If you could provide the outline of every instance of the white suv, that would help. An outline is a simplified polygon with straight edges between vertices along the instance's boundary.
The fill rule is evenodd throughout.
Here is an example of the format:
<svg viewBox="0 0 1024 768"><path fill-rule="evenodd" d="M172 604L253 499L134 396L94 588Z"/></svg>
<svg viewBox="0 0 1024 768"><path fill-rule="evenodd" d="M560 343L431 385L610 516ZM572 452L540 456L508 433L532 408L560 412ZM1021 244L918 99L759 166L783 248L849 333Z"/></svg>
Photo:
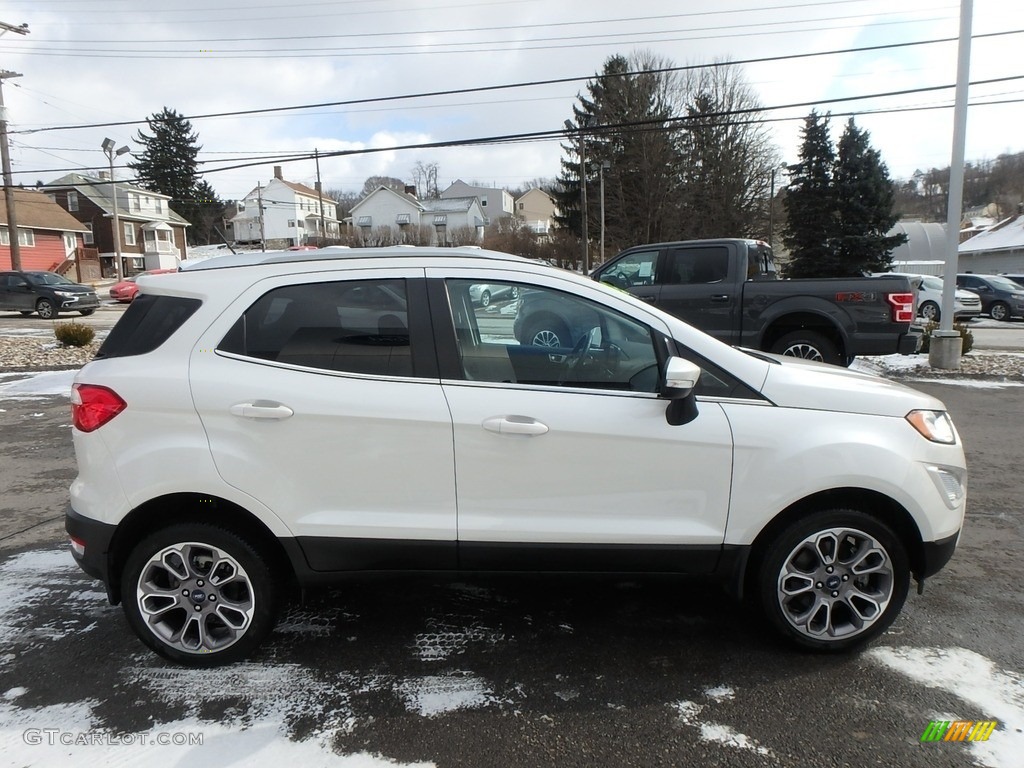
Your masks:
<svg viewBox="0 0 1024 768"><path fill-rule="evenodd" d="M212 665L244 658L271 631L286 585L330 582L354 571L426 569L661 572L713 575L753 598L776 629L802 646L823 651L848 649L879 634L895 619L906 597L911 574L920 581L942 568L954 551L964 517L966 474L963 447L941 401L908 388L843 368L735 350L624 292L537 262L477 249L392 248L254 255L251 264L204 262L199 269L140 281L144 289L76 380L73 391L74 443L79 466L66 523L75 556L85 571L102 580L140 638L161 656L189 665ZM519 344L512 331L521 299L481 306L472 299L479 284L520 297L536 292L591 320L588 331L560 349Z"/></svg>

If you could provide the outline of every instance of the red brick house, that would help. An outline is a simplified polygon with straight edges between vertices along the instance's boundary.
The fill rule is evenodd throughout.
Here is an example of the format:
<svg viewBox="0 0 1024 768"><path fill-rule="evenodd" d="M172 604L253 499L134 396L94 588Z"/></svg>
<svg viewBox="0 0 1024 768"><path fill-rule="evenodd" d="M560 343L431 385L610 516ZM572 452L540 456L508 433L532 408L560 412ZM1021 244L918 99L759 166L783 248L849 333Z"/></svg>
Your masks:
<svg viewBox="0 0 1024 768"><path fill-rule="evenodd" d="M84 235L87 231L83 224L41 192L22 189L13 189L21 266L23 270L58 271L72 279L97 279L99 275L95 254L88 253L84 246ZM10 241L11 235L8 225L5 191L0 190L0 269L12 269ZM87 263L91 255L96 275L92 275ZM79 274L77 267L80 259L85 274Z"/></svg>
<svg viewBox="0 0 1024 768"><path fill-rule="evenodd" d="M99 251L104 277L115 276L114 261L116 253L113 228L114 194L115 187L121 252L124 261L122 274L128 275L151 269L175 268L186 256L186 230L188 222L169 208L170 197L121 181L112 184L106 173L96 178L74 172L45 185L45 193L62 208L82 223L87 230L85 244Z"/></svg>

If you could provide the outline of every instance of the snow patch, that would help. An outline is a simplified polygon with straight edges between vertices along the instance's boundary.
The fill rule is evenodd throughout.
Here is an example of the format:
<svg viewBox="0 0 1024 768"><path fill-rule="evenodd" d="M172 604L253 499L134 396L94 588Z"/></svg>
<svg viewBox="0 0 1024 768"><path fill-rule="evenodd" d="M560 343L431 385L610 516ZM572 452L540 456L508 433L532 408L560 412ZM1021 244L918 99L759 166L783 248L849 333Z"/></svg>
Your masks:
<svg viewBox="0 0 1024 768"><path fill-rule="evenodd" d="M715 701L723 701L735 699L735 692L733 688L723 685L710 688L704 690L704 695Z"/></svg>
<svg viewBox="0 0 1024 768"><path fill-rule="evenodd" d="M0 399L34 400L44 396L59 396L70 397L72 382L78 370L47 371L34 374L30 376L7 383L0 384Z"/></svg>
<svg viewBox="0 0 1024 768"><path fill-rule="evenodd" d="M1020 757L1024 750L1024 679L1019 672L1000 669L989 659L975 652L962 648L900 648L885 647L868 650L864 656L927 687L946 691L972 706L976 710L939 719L958 720L986 719L999 721L999 725L987 742L972 742L963 745L971 750L971 755L976 764L996 768L1011 768L1021 765ZM921 722L922 731L927 723Z"/></svg>
<svg viewBox="0 0 1024 768"><path fill-rule="evenodd" d="M484 682L468 672L456 672L445 675L432 676L403 680L396 687L396 691L403 700L407 709L426 717L433 717L450 712L484 707L499 702Z"/></svg>
<svg viewBox="0 0 1024 768"><path fill-rule="evenodd" d="M776 761L776 757L770 749L759 744L756 740L736 731L730 726L702 720L700 716L703 711L704 706L691 701L684 700L675 703L674 706L683 724L700 730L700 738L704 741L719 744L731 748L752 752Z"/></svg>

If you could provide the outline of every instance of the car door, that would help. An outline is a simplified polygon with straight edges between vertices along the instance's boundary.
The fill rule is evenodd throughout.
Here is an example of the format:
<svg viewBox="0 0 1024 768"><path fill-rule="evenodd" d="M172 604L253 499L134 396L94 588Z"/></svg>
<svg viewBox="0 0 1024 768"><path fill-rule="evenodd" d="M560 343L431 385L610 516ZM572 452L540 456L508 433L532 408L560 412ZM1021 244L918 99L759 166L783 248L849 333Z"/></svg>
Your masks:
<svg viewBox="0 0 1024 768"><path fill-rule="evenodd" d="M200 339L190 357L190 380L195 406L203 422L217 469L226 482L243 490L282 519L298 539L313 570L325 571L367 568L449 568L455 566L456 517L451 420L437 374L421 270L389 270L386 279L377 270L272 278L249 288Z"/></svg>
<svg viewBox="0 0 1024 768"><path fill-rule="evenodd" d="M34 296L26 279L17 273L1 273L0 278L0 308L8 310L30 311L34 309Z"/></svg>
<svg viewBox="0 0 1024 768"><path fill-rule="evenodd" d="M472 305L469 288L483 276L429 270L431 305L435 313L443 387L454 423L460 563L463 567L557 570L647 570L706 571L714 566L724 537L732 466L731 433L724 413L717 403L702 403L696 420L677 428L666 423L666 402L657 396L667 328L658 320L597 287L590 288L548 277L515 282L520 295L545 291L551 301L565 303L565 313L579 315L583 303L595 319L591 332L574 340L571 354L556 354L549 348L519 344L512 335L516 306L505 307L502 315ZM481 317L488 319L486 335L479 332ZM486 282L501 282L493 275Z"/></svg>
<svg viewBox="0 0 1024 768"><path fill-rule="evenodd" d="M661 288L658 304L660 308L717 338L729 344L737 341L741 296L737 287L740 283L732 272L735 268L728 244L706 245L682 245L667 249L663 254L658 277Z"/></svg>

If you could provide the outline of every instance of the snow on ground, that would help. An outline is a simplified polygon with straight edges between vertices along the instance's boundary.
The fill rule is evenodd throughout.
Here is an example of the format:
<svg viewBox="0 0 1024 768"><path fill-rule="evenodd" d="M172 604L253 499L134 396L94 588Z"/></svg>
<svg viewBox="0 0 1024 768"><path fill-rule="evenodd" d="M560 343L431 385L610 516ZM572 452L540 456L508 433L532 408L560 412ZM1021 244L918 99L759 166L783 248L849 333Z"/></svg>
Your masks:
<svg viewBox="0 0 1024 768"><path fill-rule="evenodd" d="M927 687L945 691L963 700L972 708L957 716L937 715L929 719L956 720L997 720L999 724L988 741L966 743L976 764L993 768L1009 768L1022 765L1021 756L1024 752L1024 679L1019 672L998 669L992 661L973 651L961 648L899 648L883 647L866 651L866 657ZM922 733L927 723L921 722Z"/></svg>
<svg viewBox="0 0 1024 768"><path fill-rule="evenodd" d="M0 399L35 400L57 395L70 397L71 389L76 370L66 371L47 371L30 374L15 374L11 376L24 376L10 381L0 380Z"/></svg>

